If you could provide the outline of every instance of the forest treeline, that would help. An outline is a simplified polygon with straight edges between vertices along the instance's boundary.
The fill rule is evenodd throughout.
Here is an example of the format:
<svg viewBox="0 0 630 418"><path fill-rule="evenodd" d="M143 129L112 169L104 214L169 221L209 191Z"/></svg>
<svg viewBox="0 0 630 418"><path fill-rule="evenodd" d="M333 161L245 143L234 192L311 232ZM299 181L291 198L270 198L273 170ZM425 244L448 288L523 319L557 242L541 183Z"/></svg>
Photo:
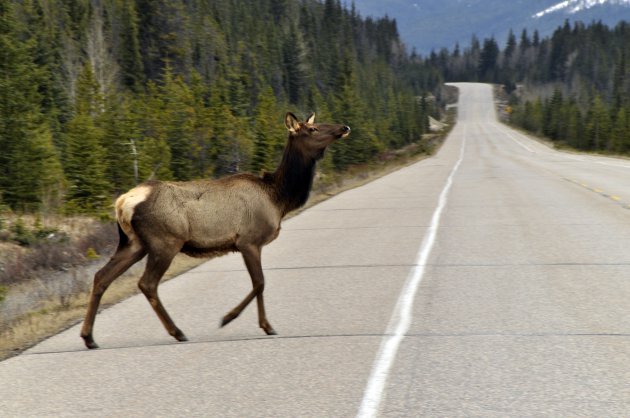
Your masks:
<svg viewBox="0 0 630 418"><path fill-rule="evenodd" d="M487 38L482 42L474 37L469 46L462 51L458 46L451 51L444 49L429 58L430 65L435 66L447 81L479 81L503 84L509 94L509 109L511 123L537 134L546 136L560 145L566 145L582 150L630 154L630 24L624 21L611 28L599 22L588 24L566 22L550 36L541 38L537 32L530 34L524 29L518 37L511 31L502 49L494 38Z"/></svg>
<svg viewBox="0 0 630 418"><path fill-rule="evenodd" d="M428 115L439 113L439 106L426 95L438 96L442 81L483 81L503 84L510 95L511 123L578 149L630 153L630 25L622 22L612 29L600 23L564 25L544 39L536 32L510 33L502 47L493 37L482 41L473 36L470 46L439 50L424 58L406 51L393 18L362 18L353 6L347 7L336 0L0 0L0 205L19 211L107 214L113 197L145 179L186 180L219 176L240 171L273 170L287 137L282 121L286 110L305 116L313 110L320 120L350 124L353 135L331 147L320 167L326 173L368 161L380 152L417 142L428 129Z"/></svg>
<svg viewBox="0 0 630 418"><path fill-rule="evenodd" d="M349 165L366 162L382 151L418 141L428 129L428 115L436 111L434 103L425 99L441 85L441 76L427 61L405 51L394 20L365 18L334 0L0 0L0 204L15 210L97 214L108 212L113 196L148 178L183 180L220 176L231 172L272 170L287 139L283 121L286 110L305 116L314 110L319 120L351 125L353 135L332 147L322 165L324 171L342 170Z"/></svg>

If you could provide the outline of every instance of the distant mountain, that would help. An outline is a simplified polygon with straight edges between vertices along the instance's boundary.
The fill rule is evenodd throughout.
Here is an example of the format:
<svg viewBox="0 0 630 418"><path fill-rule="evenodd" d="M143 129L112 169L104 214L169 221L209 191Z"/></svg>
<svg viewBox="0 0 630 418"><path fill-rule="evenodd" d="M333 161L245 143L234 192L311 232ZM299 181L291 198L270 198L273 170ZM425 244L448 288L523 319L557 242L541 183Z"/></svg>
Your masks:
<svg viewBox="0 0 630 418"><path fill-rule="evenodd" d="M580 13L597 6L605 6L626 5L630 4L630 0L570 0L557 3L549 7L534 14L532 17L539 18L552 13L563 11L572 14Z"/></svg>
<svg viewBox="0 0 630 418"><path fill-rule="evenodd" d="M493 35L502 48L511 27L517 36L525 27L530 35L537 29L542 36L550 34L554 29L563 24L565 20L589 23L594 20L600 20L609 25L613 26L621 20L630 21L630 0L498 0L354 0L355 6L362 16L388 16L396 19L401 37L410 51L414 47L420 54L427 54L443 47L452 48L457 42L463 47L469 45L473 33L481 40Z"/></svg>

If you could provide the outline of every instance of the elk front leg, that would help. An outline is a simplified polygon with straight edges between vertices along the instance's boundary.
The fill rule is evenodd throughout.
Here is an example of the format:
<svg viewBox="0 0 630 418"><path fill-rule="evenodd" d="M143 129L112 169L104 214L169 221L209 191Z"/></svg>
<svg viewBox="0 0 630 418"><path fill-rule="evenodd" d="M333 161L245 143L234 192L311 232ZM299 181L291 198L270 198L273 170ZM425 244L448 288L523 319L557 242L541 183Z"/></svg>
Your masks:
<svg viewBox="0 0 630 418"><path fill-rule="evenodd" d="M227 314L223 318L221 325L223 327L240 315L247 305L256 297L257 301L259 325L267 335L276 335L276 333L266 318L266 314L264 304L263 294L265 282L261 262L261 248L253 245L249 245L239 249L241 252L252 282L253 289L245 298L243 301Z"/></svg>

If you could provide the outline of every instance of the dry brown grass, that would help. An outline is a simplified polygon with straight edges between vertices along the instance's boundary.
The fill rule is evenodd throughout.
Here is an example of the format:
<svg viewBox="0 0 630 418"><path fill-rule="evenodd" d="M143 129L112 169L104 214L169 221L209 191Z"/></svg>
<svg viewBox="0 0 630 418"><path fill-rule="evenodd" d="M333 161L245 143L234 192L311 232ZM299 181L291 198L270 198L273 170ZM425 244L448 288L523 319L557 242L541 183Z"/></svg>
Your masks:
<svg viewBox="0 0 630 418"><path fill-rule="evenodd" d="M3 330L0 328L0 360L6 359L63 330L79 322L85 313L89 291L89 285L75 283L72 291L46 298L37 308L22 315ZM341 175L337 175L325 183L316 181L311 197L303 209L310 207L346 190L360 186L417 161L428 157L424 150L412 145L405 149L383 155L377 162L353 168ZM143 267L139 264L113 283L103 297L102 307L110 306L138 292L137 281ZM163 280L172 278L202 263L207 260L194 259L183 255L178 255ZM90 231L90 221L75 219L64 223L65 233L74 234ZM27 293L34 292L37 285L33 280L10 287L10 293ZM433 149L440 146L450 129L427 137L428 145ZM452 113L447 121L449 129L453 126L454 116ZM296 211L292 215L300 213ZM11 297L8 293L7 299Z"/></svg>

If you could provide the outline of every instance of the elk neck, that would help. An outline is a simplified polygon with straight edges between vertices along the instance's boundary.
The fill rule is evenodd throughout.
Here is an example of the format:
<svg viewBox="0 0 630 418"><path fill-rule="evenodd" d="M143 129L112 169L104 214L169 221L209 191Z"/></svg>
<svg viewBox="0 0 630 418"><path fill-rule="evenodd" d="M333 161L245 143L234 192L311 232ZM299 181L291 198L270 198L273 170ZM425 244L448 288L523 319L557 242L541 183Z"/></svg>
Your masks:
<svg viewBox="0 0 630 418"><path fill-rule="evenodd" d="M304 155L290 142L285 149L282 159L275 172L266 174L264 178L272 183L275 194L275 198L281 210L283 215L304 205L308 198L312 185L315 172L316 160Z"/></svg>

